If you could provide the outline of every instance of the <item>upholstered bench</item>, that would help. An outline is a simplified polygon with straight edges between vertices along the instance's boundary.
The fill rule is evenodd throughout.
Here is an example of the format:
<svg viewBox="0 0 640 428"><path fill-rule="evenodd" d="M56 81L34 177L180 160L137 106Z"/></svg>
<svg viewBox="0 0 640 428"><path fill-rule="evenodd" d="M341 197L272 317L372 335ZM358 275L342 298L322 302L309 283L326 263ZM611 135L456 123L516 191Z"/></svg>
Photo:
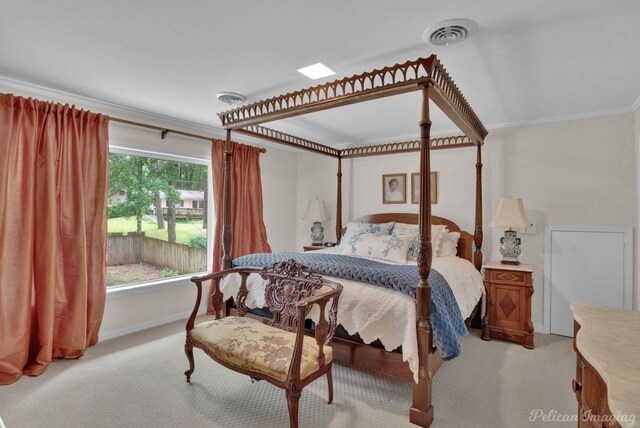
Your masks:
<svg viewBox="0 0 640 428"><path fill-rule="evenodd" d="M229 316L219 319L205 322L198 325L190 332L190 339L199 348L204 349L213 354L226 366L273 377L283 382L287 379L292 359L296 338L296 334L279 328L270 326L254 318ZM300 379L304 379L321 369L318 361L319 347L314 337L304 336L300 369ZM327 346L324 350L325 364L332 363L332 348Z"/></svg>
<svg viewBox="0 0 640 428"><path fill-rule="evenodd" d="M256 380L265 380L286 390L291 427L298 427L298 408L301 391L304 386L326 373L328 383L329 405L334 397L331 373L333 354L329 345L336 327L337 305L342 286L312 273L304 266L290 260L263 269L255 268L234 268L217 273L191 278L197 287L196 305L187 323L185 351L189 362L189 368L185 373L188 383L194 371L193 347L199 348L217 362L237 372L245 374ZM268 324L256 319L243 316L248 312L245 303L247 293L247 277L251 274L258 274L266 281L265 300L274 317ZM241 282L236 302L238 316L222 316L221 306L222 298L219 283L222 278L232 274L240 274ZM217 318L194 326L202 295L202 282L212 280L215 286L212 297ZM304 322L313 304L319 305L319 319L316 325L314 337L305 335Z"/></svg>

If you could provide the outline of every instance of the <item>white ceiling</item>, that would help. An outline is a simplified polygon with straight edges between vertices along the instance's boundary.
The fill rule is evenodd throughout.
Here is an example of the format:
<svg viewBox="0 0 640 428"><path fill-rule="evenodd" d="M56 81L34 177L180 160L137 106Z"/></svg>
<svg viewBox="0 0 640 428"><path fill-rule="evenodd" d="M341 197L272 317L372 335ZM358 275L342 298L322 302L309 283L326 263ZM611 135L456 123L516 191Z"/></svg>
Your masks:
<svg viewBox="0 0 640 428"><path fill-rule="evenodd" d="M475 0L440 2L429 0L322 0L249 0L237 1L189 0L181 1L125 0L95 1L91 0L21 1L0 0L0 76L151 112L211 127L221 126L216 113L229 107L213 98L220 90L244 93L251 102L380 67L437 54L487 128L506 125L630 110L640 101L640 2L636 0ZM413 93L265 125L326 144L361 144L418 136L419 94ZM478 34L458 45L437 48L421 42L424 29L437 21L461 17L473 19L478 25ZM320 60L338 71L339 75L313 82L295 71ZM433 133L457 133L454 126L440 114L433 116Z"/></svg>

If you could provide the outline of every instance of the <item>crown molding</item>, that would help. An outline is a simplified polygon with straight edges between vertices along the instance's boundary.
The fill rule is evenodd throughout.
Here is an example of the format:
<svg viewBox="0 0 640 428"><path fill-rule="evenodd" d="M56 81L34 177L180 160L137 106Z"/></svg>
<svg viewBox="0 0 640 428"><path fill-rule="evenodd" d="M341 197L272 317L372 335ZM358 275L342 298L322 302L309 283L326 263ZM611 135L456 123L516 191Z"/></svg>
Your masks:
<svg viewBox="0 0 640 428"><path fill-rule="evenodd" d="M495 124L487 127L489 129L503 129L523 126L538 125L550 123L585 119L622 114L633 112L632 108L622 108L620 109L615 109L603 111L583 113L579 114L551 117L527 121L513 122L509 122L501 124Z"/></svg>
<svg viewBox="0 0 640 428"><path fill-rule="evenodd" d="M215 138L225 138L226 133L222 127L214 127L148 111L72 93L2 76L0 76L0 90L22 96L33 97L53 102L73 104L80 108L87 109L93 112L128 120L137 121L156 126L170 128L190 133L201 134Z"/></svg>
<svg viewBox="0 0 640 428"><path fill-rule="evenodd" d="M0 75L0 91L14 93L21 96L28 96L53 102L73 104L80 108L91 110L92 112L104 114L128 120L136 121L156 126L170 128L181 131L222 139L226 139L226 131L221 127L212 127L151 112L76 94L10 78ZM234 132L233 139L242 143L273 149L296 152L301 150L273 143L251 136ZM132 126L113 122L115 126Z"/></svg>
<svg viewBox="0 0 640 428"><path fill-rule="evenodd" d="M33 96L50 101L74 104L78 107L88 109L94 112L129 120L138 121L157 126L171 128L185 132L195 133L222 139L226 138L226 131L221 127L215 127L201 124L119 104L105 101L10 78L0 75L0 90L4 92L11 92L23 96ZM544 124L572 120L576 120L634 112L640 108L640 95L630 108L625 108L594 112L545 118L533 120L487 125L487 129L493 130ZM356 146L367 145L383 144L419 138L419 133L414 133L394 137L364 140L357 143L339 143L331 145L339 150ZM254 137L236 134L234 140L258 145L271 148L285 149L284 146L269 143ZM459 128L431 133L433 137L442 137L460 134ZM298 149L288 149L294 151Z"/></svg>

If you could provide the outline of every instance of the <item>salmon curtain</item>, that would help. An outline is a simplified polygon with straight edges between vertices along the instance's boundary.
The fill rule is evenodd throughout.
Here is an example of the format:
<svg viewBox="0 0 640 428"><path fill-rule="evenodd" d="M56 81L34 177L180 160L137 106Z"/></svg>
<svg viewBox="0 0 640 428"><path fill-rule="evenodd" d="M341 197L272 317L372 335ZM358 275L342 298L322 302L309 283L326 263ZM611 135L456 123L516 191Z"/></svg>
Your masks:
<svg viewBox="0 0 640 428"><path fill-rule="evenodd" d="M96 343L105 305L106 206L108 179L108 117L64 105L0 94L0 384L10 384L24 375L40 375L54 358L82 357L86 348Z"/></svg>
<svg viewBox="0 0 640 428"><path fill-rule="evenodd" d="M263 219L263 206L259 148L232 142L231 189L232 234L231 255L232 259L243 255L260 252L272 252L267 240L266 228ZM212 147L212 176L215 217L214 226L213 271L217 273L221 268L221 260L223 255L222 244L223 183L224 171L224 149L226 142L222 140L213 140ZM213 313L212 304L209 298L208 307L208 313Z"/></svg>

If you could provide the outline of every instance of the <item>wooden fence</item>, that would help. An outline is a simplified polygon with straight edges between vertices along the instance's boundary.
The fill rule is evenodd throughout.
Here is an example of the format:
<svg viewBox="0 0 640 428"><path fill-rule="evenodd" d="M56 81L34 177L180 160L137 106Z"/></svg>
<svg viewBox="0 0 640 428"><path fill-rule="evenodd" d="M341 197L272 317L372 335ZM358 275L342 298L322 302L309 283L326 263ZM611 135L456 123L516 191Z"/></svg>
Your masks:
<svg viewBox="0 0 640 428"><path fill-rule="evenodd" d="M207 249L191 248L183 244L178 244L147 237L143 233L130 232L128 233L109 233L107 241L107 266L141 263L147 263L162 268L166 268L184 274L207 271Z"/></svg>
<svg viewBox="0 0 640 428"><path fill-rule="evenodd" d="M204 208L189 208L175 207L175 218L178 219L195 220L199 220L203 219L204 215ZM168 219L168 208L162 208L163 217ZM156 211L154 208L154 215L156 215Z"/></svg>

